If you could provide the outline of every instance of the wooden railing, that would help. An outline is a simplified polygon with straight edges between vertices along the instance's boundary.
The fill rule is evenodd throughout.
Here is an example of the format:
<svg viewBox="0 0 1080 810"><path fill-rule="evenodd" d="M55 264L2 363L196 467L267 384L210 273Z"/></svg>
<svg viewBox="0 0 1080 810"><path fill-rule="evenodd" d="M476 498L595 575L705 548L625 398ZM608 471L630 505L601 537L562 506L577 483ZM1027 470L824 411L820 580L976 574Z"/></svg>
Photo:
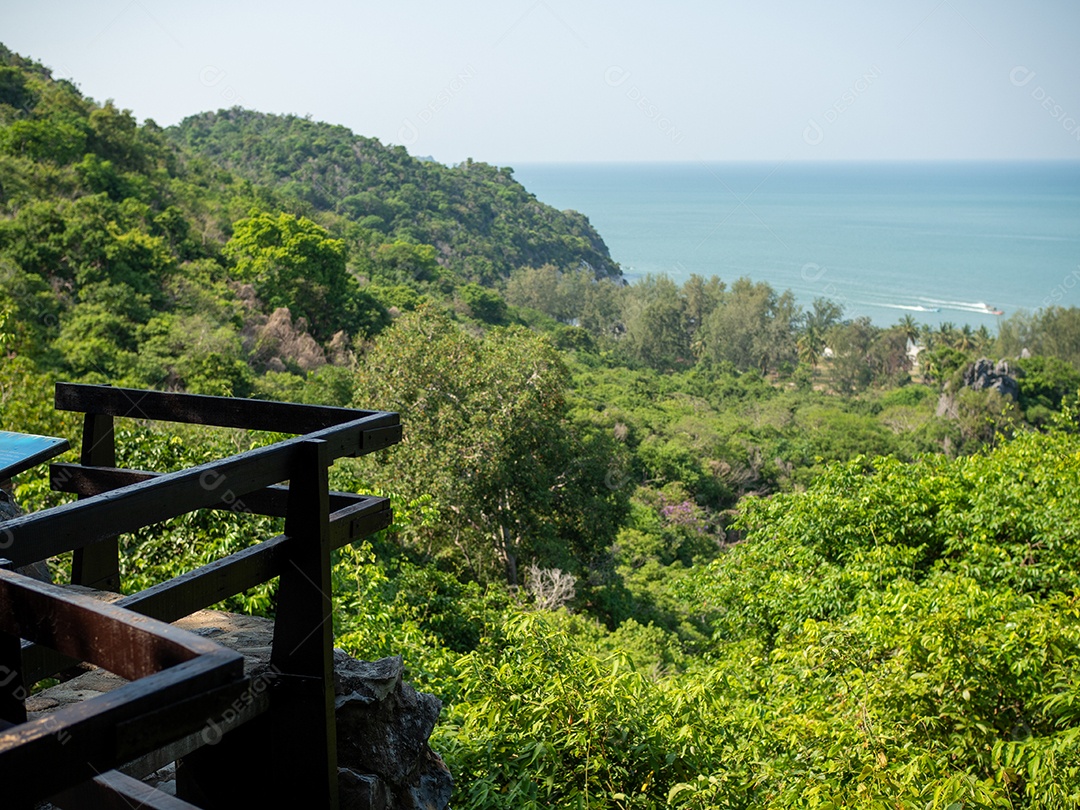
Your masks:
<svg viewBox="0 0 1080 810"><path fill-rule="evenodd" d="M227 807L250 806L338 807L336 733L334 719L331 551L389 525L392 517L387 499L329 491L328 470L336 459L378 451L401 440L398 414L72 384L57 385L56 408L85 413L80 464L52 464L52 488L80 496L78 501L3 523L0 569L0 807L28 807L46 797L61 807ZM19 575L10 569L72 551L72 584L120 591L119 535L199 509L236 509L239 502L248 513L285 517L284 533L109 605ZM301 434L294 438L185 470L161 473L116 468L114 419L121 417ZM278 577L271 674L257 683L243 675L241 656L167 624ZM119 689L26 723L26 688L80 661L89 661L132 681ZM155 791L135 779L177 760L177 799ZM208 723L214 723L214 740L207 740Z"/></svg>

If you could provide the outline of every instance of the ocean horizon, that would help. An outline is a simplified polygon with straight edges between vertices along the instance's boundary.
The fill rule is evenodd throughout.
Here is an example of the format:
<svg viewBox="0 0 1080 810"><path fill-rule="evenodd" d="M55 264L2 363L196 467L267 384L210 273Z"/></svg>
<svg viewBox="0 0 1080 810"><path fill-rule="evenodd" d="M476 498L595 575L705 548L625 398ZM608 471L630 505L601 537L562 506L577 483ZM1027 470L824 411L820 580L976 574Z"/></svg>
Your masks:
<svg viewBox="0 0 1080 810"><path fill-rule="evenodd" d="M743 276L792 292L804 308L821 296L843 305L845 318L868 317L877 325L889 326L908 314L921 323L996 327L1002 316L1049 306L1080 306L1080 161L854 161L848 162L606 163L525 163L513 165L515 177L541 201L562 210L574 209L589 217L631 283L647 274L665 274L680 283L694 274L731 281Z"/></svg>

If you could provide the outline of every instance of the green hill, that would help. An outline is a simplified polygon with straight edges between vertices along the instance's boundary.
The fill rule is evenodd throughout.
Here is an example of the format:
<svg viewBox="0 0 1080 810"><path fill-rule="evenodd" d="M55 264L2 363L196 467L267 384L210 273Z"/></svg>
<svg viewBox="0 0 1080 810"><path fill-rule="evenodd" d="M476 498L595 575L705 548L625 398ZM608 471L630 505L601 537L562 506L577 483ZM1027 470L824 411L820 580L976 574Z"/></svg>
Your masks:
<svg viewBox="0 0 1080 810"><path fill-rule="evenodd" d="M522 266L551 266L622 280L602 240L583 216L542 205L504 170L471 161L451 169L327 124L237 110L195 116L167 132L148 119L141 126L131 112L85 98L72 82L54 80L48 68L0 46L0 319L6 349L68 378L234 395L297 396L302 379L327 365L348 366L356 344L386 328L394 314L431 299L482 322L507 322L506 304L490 288Z"/></svg>
<svg viewBox="0 0 1080 810"><path fill-rule="evenodd" d="M244 178L280 191L286 198L309 206L316 212L333 212L387 237L436 246L440 262L476 282L491 283L519 267L552 264L562 268L590 265L598 277L621 275L602 239L584 216L574 211L559 212L544 204L512 178L512 170L470 160L450 168L436 162L411 157L403 146L389 147L374 139L356 135L346 128L293 116L277 116L235 108L192 116L167 131L172 142Z"/></svg>

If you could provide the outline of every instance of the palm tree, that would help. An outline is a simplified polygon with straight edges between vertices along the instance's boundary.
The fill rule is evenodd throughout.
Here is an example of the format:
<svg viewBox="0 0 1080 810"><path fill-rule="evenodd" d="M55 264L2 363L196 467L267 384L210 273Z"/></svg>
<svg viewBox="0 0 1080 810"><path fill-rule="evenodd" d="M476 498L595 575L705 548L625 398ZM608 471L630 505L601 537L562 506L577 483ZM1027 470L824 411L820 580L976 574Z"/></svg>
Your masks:
<svg viewBox="0 0 1080 810"><path fill-rule="evenodd" d="M899 320L898 325L906 338L914 344L918 342L920 331L919 325L911 314L906 314Z"/></svg>
<svg viewBox="0 0 1080 810"><path fill-rule="evenodd" d="M929 324L924 323L919 325L919 341L928 352L936 347L936 336L934 330Z"/></svg>
<svg viewBox="0 0 1080 810"><path fill-rule="evenodd" d="M816 365L823 349L823 341L816 327L808 325L798 339L797 346L800 361L811 365L812 370L816 370Z"/></svg>
<svg viewBox="0 0 1080 810"><path fill-rule="evenodd" d="M956 338L955 348L962 352L971 352L975 347L975 337L972 328L969 324L965 324L960 331Z"/></svg>
<svg viewBox="0 0 1080 810"><path fill-rule="evenodd" d="M947 346L951 348L955 348L956 336L956 331L955 324L951 322L942 322L939 326L936 333L937 341L940 345Z"/></svg>

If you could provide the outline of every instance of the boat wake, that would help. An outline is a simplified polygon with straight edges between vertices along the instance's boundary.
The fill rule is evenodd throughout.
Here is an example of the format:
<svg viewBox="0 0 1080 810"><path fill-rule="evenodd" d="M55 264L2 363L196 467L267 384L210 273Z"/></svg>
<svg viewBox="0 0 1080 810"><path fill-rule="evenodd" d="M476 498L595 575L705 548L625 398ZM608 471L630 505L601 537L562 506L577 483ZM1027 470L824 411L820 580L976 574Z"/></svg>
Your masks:
<svg viewBox="0 0 1080 810"><path fill-rule="evenodd" d="M932 313L936 312L940 312L940 308L933 307L929 307L922 305L913 305L895 304L883 303L876 306L916 312L928 312Z"/></svg>
<svg viewBox="0 0 1080 810"><path fill-rule="evenodd" d="M1003 314L1002 310L993 307L984 302L975 302L951 301L921 297L918 300L947 309L964 312L968 312L984 314L999 315Z"/></svg>

